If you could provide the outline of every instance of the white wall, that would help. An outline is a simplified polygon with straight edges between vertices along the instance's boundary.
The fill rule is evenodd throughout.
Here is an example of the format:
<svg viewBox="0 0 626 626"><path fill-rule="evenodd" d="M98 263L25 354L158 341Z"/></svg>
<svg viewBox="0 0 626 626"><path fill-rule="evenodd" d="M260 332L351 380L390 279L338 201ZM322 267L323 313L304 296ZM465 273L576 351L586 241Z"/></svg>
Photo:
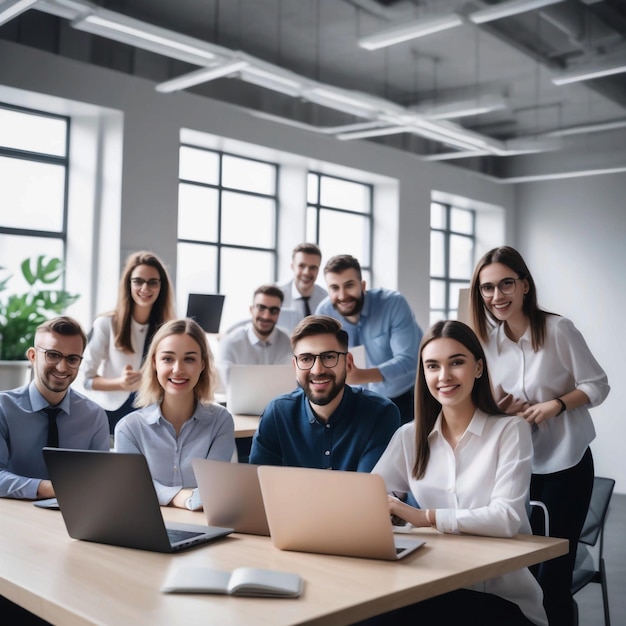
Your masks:
<svg viewBox="0 0 626 626"><path fill-rule="evenodd" d="M606 401L592 410L597 437L592 445L596 474L616 478L616 491L626 494L626 463L624 449L626 438L626 387L620 381L626 353L626 326L624 322L626 303L626 173L566 180L518 185L516 217L517 246L530 268L537 285L540 303L543 308L570 318L583 334L595 357L607 372L611 391Z"/></svg>

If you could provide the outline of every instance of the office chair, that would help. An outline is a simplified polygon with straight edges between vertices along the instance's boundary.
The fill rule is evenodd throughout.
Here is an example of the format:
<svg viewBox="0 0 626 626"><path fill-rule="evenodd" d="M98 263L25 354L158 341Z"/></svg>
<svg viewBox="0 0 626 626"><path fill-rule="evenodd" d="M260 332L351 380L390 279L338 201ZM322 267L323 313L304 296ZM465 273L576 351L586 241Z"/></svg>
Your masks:
<svg viewBox="0 0 626 626"><path fill-rule="evenodd" d="M601 587L603 600L605 626L610 626L610 616L608 600L608 593L604 559L603 555L604 539L604 528L615 483L614 479L595 476L590 504L578 545L575 568L573 574L571 591L573 596L590 582L600 583ZM591 559L587 546L595 547L599 540L596 559Z"/></svg>

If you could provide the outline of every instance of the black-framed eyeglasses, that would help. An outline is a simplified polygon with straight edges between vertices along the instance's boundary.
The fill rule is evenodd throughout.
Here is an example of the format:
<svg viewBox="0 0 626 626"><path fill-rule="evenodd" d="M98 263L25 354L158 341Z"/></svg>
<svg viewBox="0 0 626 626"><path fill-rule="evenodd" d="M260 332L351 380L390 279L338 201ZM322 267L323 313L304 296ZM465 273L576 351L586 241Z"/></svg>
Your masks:
<svg viewBox="0 0 626 626"><path fill-rule="evenodd" d="M83 356L75 354L65 355L55 350L49 350L39 346L35 346L36 349L44 353L46 362L51 365L57 365L60 361L64 359L69 367L75 369L79 367L83 359Z"/></svg>
<svg viewBox="0 0 626 626"><path fill-rule="evenodd" d="M269 307L265 305L258 303L254 305L257 310L262 313L266 311L267 311L272 315L277 315L280 313L281 309L280 307Z"/></svg>
<svg viewBox="0 0 626 626"><path fill-rule="evenodd" d="M323 366L327 368L333 368L338 364L340 354L346 356L349 352L328 351L318 354L304 353L294 356L298 369L303 370L309 370L313 368L316 360L319 357Z"/></svg>
<svg viewBox="0 0 626 626"><path fill-rule="evenodd" d="M137 278L131 278L130 281L134 288L141 289L145 284L151 289L155 289L159 287L161 283L161 279L154 278L146 280L146 279L135 277Z"/></svg>
<svg viewBox="0 0 626 626"><path fill-rule="evenodd" d="M516 288L516 282L523 279L521 278L505 278L496 285L489 283L484 283L479 286L480 292L483 297L493 297L496 287L500 293L504 295L509 295L515 292Z"/></svg>

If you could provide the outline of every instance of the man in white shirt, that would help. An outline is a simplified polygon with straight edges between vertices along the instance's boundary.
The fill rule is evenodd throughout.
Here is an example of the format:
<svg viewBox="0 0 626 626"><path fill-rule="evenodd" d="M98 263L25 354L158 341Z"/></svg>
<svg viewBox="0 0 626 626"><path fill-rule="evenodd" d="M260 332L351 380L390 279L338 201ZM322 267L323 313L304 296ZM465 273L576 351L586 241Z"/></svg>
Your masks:
<svg viewBox="0 0 626 626"><path fill-rule="evenodd" d="M283 292L277 287L273 285L262 285L254 291L253 303L250 307L251 321L243 326L237 327L221 339L218 346L219 354L217 365L224 384L228 385L229 368L233 364L265 365L284 364L291 364L292 350L289 336L276 326L280 313L283 300Z"/></svg>
<svg viewBox="0 0 626 626"><path fill-rule="evenodd" d="M290 334L297 324L305 317L314 313L317 307L327 295L327 291L315 283L317 278L321 264L321 252L318 246L312 243L301 243L293 249L291 268L294 274L293 279L278 287L284 292L283 304L278 324L282 328Z"/></svg>

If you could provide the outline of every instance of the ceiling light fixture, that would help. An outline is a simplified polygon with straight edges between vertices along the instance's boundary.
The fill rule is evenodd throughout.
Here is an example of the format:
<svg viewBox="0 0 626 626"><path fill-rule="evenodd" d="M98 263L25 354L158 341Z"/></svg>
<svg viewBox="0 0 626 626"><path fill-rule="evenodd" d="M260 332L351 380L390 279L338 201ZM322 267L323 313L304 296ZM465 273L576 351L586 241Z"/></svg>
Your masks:
<svg viewBox="0 0 626 626"><path fill-rule="evenodd" d="M248 61L236 60L224 64L209 68L202 68L156 85L156 91L163 93L170 93L176 91L183 90L189 87L207 82L230 75L242 69L248 65Z"/></svg>
<svg viewBox="0 0 626 626"><path fill-rule="evenodd" d="M6 0L0 4L0 25L5 23L31 8L39 1L37 0Z"/></svg>
<svg viewBox="0 0 626 626"><path fill-rule="evenodd" d="M480 24L531 11L561 2L564 0L510 0L487 8L470 13L468 17L473 23Z"/></svg>
<svg viewBox="0 0 626 626"><path fill-rule="evenodd" d="M552 82L556 85L563 85L572 83L600 78L602 77L626 72L626 54L621 55L596 61L592 63L574 68L553 77Z"/></svg>
<svg viewBox="0 0 626 626"><path fill-rule="evenodd" d="M74 28L169 57L199 65L206 65L207 61L214 61L218 56L218 48L200 40L137 20L115 12L104 9L97 9L92 13L78 19L71 23Z"/></svg>
<svg viewBox="0 0 626 626"><path fill-rule="evenodd" d="M294 97L299 95L302 89L302 83L294 78L285 76L278 72L265 69L249 63L241 75L241 79L247 82Z"/></svg>
<svg viewBox="0 0 626 626"><path fill-rule="evenodd" d="M396 26L374 34L359 38L358 43L359 46L368 50L373 50L394 45L403 42L459 26L464 23L462 17L456 14L449 15L426 19L422 19L406 24Z"/></svg>
<svg viewBox="0 0 626 626"><path fill-rule="evenodd" d="M485 94L485 95L464 100L445 102L436 104L432 103L410 106L410 110L414 111L419 114L428 119L434 120L443 119L454 119L467 116L478 115L496 111L503 110L508 108L508 104L505 98L499 94Z"/></svg>
<svg viewBox="0 0 626 626"><path fill-rule="evenodd" d="M323 87L316 87L302 95L307 99L325 106L329 106L328 101L333 102L333 108L337 108L338 103L339 104L348 106L351 110L355 109L370 112L374 112L379 109L366 97L359 97L357 94L353 95L344 93L341 91Z"/></svg>

